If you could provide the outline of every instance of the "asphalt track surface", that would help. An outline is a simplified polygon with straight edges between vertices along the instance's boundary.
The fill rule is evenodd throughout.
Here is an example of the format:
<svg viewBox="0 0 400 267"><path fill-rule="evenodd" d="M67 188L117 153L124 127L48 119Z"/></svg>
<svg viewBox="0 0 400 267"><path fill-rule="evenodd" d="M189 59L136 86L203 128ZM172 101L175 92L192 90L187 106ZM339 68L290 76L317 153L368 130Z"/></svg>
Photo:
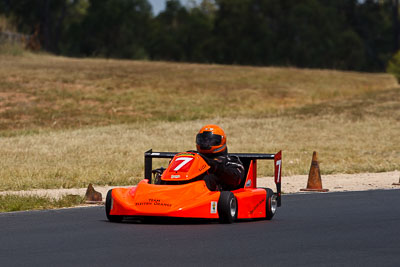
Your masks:
<svg viewBox="0 0 400 267"><path fill-rule="evenodd" d="M127 223L110 223L106 220L103 207L81 208L45 211L38 211L7 213L0 214L0 266L245 266L400 266L400 190L292 195L283 195L282 206L272 221L259 221L241 222L228 225L195 221L152 223L143 224L132 221Z"/></svg>

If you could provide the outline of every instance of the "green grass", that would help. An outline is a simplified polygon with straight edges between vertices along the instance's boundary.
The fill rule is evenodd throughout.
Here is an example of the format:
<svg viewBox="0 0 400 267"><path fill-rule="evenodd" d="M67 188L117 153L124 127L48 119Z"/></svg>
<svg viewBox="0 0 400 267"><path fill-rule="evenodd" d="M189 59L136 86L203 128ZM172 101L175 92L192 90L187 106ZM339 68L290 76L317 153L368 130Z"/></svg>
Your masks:
<svg viewBox="0 0 400 267"><path fill-rule="evenodd" d="M59 199L52 199L47 197L31 196L22 196L7 194L9 195L0 195L0 212L7 212L18 211L33 210L50 209L76 206L84 203L84 199L80 196L70 195L66 195Z"/></svg>
<svg viewBox="0 0 400 267"><path fill-rule="evenodd" d="M150 148L159 151L183 151L195 148L194 139L201 126L207 123L221 124L228 136L228 145L230 152L256 152L273 153L283 149L283 175L306 174L309 169L313 150L318 152L322 174L393 171L400 169L400 91L395 78L391 75L289 68L267 68L94 59L73 59L43 55L14 57L0 56L0 190L18 190L36 188L60 188L87 187L88 183L99 185L127 185L137 183L143 176L143 153ZM259 175L272 175L272 162L260 162ZM168 164L164 161L156 161L155 166Z"/></svg>

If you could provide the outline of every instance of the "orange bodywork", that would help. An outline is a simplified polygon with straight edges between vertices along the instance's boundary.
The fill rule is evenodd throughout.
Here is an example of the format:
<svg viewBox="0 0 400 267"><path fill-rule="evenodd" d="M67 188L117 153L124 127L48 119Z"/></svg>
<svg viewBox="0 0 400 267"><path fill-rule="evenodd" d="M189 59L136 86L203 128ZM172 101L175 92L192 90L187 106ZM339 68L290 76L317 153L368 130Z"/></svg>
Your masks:
<svg viewBox="0 0 400 267"><path fill-rule="evenodd" d="M218 201L220 197L220 191L210 191L203 180L198 180L198 177L206 172L210 168L201 156L193 152L185 152L176 154L171 161L168 167L162 174L161 179L165 184L150 184L148 179L142 180L138 185L131 188L116 188L112 190L112 195L110 215L137 216L174 217L193 218L201 218L218 219ZM237 219L266 218L266 190L262 188L257 188L256 160L252 159L249 163L246 179L242 188L232 191L237 200ZM275 182L279 185L278 196L280 197L281 153L274 154L275 166Z"/></svg>
<svg viewBox="0 0 400 267"><path fill-rule="evenodd" d="M203 159L203 158L196 153L190 152L182 153L175 156L168 167L164 172L161 178L164 181L187 181L199 176L207 171L210 167Z"/></svg>
<svg viewBox="0 0 400 267"><path fill-rule="evenodd" d="M110 211L110 215L140 216L163 216L174 217L197 218L206 218L215 219L219 218L217 211L218 200L220 195L220 191L209 191L204 181L197 181L192 183L181 185L150 185L146 179L140 182L137 186L130 188L115 188L112 192L113 203ZM238 219L259 218L265 217L266 193L265 189L240 189L232 191L237 199L238 203Z"/></svg>
<svg viewBox="0 0 400 267"><path fill-rule="evenodd" d="M112 193L113 203L110 215L152 216L164 216L177 217L200 218L218 218L217 211L217 203L220 193L218 192L209 191L204 181L199 181L182 185L158 185L148 184L148 180L143 180L135 187L128 189L121 188L113 189Z"/></svg>
<svg viewBox="0 0 400 267"><path fill-rule="evenodd" d="M110 211L110 215L140 216L160 216L194 218L203 218L218 219L217 205L220 195L220 191L210 191L203 180L193 182L179 185L159 185L149 184L147 179L143 179L137 186L130 188L115 188L112 192L112 206ZM256 182L255 161L252 161L246 179L245 188L238 189L233 191L238 203L238 219L260 218L265 217L266 209L266 190L255 188ZM168 181L175 180L185 181L195 177L209 169L208 165L204 166L205 162L201 157L193 153L182 153L176 156L162 176L162 180ZM185 169L186 165L191 165ZM193 156L193 160L189 159Z"/></svg>

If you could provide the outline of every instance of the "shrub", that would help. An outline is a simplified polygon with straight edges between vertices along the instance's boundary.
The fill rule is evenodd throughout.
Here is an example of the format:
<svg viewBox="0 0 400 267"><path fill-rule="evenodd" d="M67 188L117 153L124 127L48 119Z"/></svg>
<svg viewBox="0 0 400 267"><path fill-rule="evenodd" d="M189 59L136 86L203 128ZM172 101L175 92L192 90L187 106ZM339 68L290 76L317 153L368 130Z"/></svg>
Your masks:
<svg viewBox="0 0 400 267"><path fill-rule="evenodd" d="M398 83L400 83L400 49L390 60L387 67L387 72L394 75L397 80Z"/></svg>
<svg viewBox="0 0 400 267"><path fill-rule="evenodd" d="M24 55L26 51L25 50L21 44L15 43L10 43L4 42L6 43L0 43L0 55L6 55L19 56Z"/></svg>

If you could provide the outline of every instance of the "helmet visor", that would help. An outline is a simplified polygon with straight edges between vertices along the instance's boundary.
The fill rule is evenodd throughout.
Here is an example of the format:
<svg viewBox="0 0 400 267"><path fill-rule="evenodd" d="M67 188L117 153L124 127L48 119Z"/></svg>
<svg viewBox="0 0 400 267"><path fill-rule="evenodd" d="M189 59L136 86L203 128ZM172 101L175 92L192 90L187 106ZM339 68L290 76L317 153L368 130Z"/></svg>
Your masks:
<svg viewBox="0 0 400 267"><path fill-rule="evenodd" d="M196 142L198 146L199 145L201 149L207 149L205 150L211 149L212 146L217 146L221 144L222 139L221 135L216 135L209 131L205 131L202 133L197 134L196 138Z"/></svg>

